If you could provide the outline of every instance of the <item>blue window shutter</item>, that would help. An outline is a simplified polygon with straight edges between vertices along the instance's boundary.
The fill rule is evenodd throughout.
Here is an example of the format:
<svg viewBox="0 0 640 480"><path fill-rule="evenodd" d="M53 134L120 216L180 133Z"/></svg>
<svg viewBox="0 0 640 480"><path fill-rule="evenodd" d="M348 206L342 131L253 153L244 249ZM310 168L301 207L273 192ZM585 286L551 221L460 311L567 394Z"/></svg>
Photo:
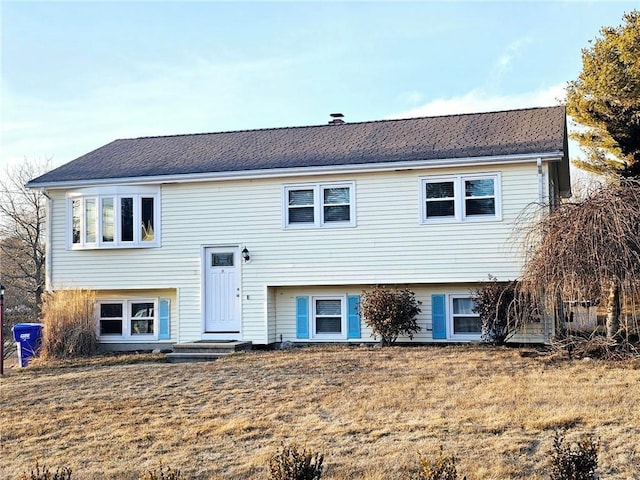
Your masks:
<svg viewBox="0 0 640 480"><path fill-rule="evenodd" d="M170 330L170 299L160 299L158 303L159 336L158 334L158 339L170 339L171 335Z"/></svg>
<svg viewBox="0 0 640 480"><path fill-rule="evenodd" d="M434 294L432 297L432 339L446 339L446 296L443 294Z"/></svg>
<svg viewBox="0 0 640 480"><path fill-rule="evenodd" d="M309 338L309 298L306 296L297 296L296 299L296 337L300 339L304 339Z"/></svg>
<svg viewBox="0 0 640 480"><path fill-rule="evenodd" d="M347 338L351 339L354 338L361 338L359 307L360 299L360 295L347 296Z"/></svg>

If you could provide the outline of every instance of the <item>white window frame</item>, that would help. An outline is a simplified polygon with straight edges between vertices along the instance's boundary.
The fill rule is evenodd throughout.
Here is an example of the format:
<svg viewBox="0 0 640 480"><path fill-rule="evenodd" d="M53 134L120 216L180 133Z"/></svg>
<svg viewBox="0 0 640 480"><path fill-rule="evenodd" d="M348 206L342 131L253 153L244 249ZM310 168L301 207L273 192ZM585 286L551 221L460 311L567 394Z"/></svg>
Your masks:
<svg viewBox="0 0 640 480"><path fill-rule="evenodd" d="M355 182L343 182L309 183L283 185L282 194L283 207L282 216L284 229L328 228L333 228L356 227L356 222L355 217L356 213L355 204ZM330 221L328 222L324 220L324 190L332 188L349 188L349 221ZM289 209L288 200L290 191L295 191L297 190L313 190L314 194L314 221L305 223L294 223L292 225L289 221Z"/></svg>
<svg viewBox="0 0 640 480"><path fill-rule="evenodd" d="M421 207L420 210L420 222L423 224L440 223L475 222L502 221L501 185L501 176L500 172L490 172L492 173L462 174L422 177L419 182ZM484 179L493 179L494 187L495 210L494 214L484 215L466 215L465 181L470 180L481 180ZM439 183L441 182L453 182L454 186L454 215L446 217L427 217L426 199L426 185L429 183Z"/></svg>
<svg viewBox="0 0 640 480"><path fill-rule="evenodd" d="M148 248L159 247L161 234L160 186L139 186L135 187L115 186L113 187L97 187L77 190L67 193L67 241L68 249L73 250L128 248ZM121 207L123 198L133 198L133 241L121 241L122 222L121 217ZM153 240L144 240L142 237L142 198L153 198ZM103 241L103 200L109 198L113 199L113 218L114 224L113 241ZM86 234L87 230L85 205L87 200L96 200L96 215L94 229L96 236L95 242L87 242ZM74 244L73 239L74 228L73 221L73 201L80 201L80 242Z"/></svg>
<svg viewBox="0 0 640 480"><path fill-rule="evenodd" d="M347 297L344 295L323 295L319 296L310 296L311 305L309 321L310 322L309 329L311 339L320 340L330 340L347 339ZM316 300L339 300L341 303L341 334L333 333L317 333L316 328Z"/></svg>
<svg viewBox="0 0 640 480"><path fill-rule="evenodd" d="M451 340L474 341L481 341L481 332L477 333L477 334L461 333L456 334L454 330L454 299L466 299L474 297L469 293L458 293L447 295L447 313L446 311L447 319L447 338ZM469 316L480 317L480 314L465 314L464 316Z"/></svg>
<svg viewBox="0 0 640 480"><path fill-rule="evenodd" d="M95 317L96 331L99 341L104 343L128 341L154 341L158 339L159 320L158 317L158 298L135 298L119 299L101 298L96 301ZM123 309L122 326L122 335L113 334L105 335L100 335L100 306L103 304L121 304ZM131 332L131 305L137 303L152 303L154 311L153 320L153 334L136 334Z"/></svg>

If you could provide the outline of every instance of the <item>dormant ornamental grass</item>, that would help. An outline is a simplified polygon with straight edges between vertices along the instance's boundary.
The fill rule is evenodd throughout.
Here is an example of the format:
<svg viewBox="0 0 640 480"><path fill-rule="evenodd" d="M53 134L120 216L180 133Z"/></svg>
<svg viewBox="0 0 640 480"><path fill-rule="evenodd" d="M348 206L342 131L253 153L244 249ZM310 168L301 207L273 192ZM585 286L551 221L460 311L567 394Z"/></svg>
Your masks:
<svg viewBox="0 0 640 480"><path fill-rule="evenodd" d="M43 360L61 359L92 355L97 352L98 344L95 328L95 292L86 290L60 290L44 296L42 312L44 326L43 337L43 345L41 355Z"/></svg>
<svg viewBox="0 0 640 480"><path fill-rule="evenodd" d="M599 472L602 479L640 480L640 362L631 360L617 362L560 360L547 357L525 356L515 348L448 347L401 348L331 347L241 354L209 363L189 364L145 363L101 366L91 361L76 367L27 369L1 378L0 441L0 479L13 479L39 462L53 468L66 465L78 479L134 479L161 464L180 470L184 479L267 479L270 458L285 444L294 443L324 455L322 480L370 479L375 480L406 479L407 468L418 468L421 456L434 456L441 450L454 457L458 475L469 480L549 480L554 433L563 429L568 443L592 434L599 441Z"/></svg>

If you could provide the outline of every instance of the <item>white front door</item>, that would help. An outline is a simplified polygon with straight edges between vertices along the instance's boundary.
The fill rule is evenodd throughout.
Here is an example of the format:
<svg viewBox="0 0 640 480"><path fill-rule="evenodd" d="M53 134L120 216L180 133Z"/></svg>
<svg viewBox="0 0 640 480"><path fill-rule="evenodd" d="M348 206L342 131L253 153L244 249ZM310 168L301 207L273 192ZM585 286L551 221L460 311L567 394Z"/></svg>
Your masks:
<svg viewBox="0 0 640 480"><path fill-rule="evenodd" d="M240 330L240 298L239 269L238 262L240 255L237 247L216 247L205 249L205 258L206 264L205 273L206 277L205 282L206 295L205 302L205 333L222 334L238 334Z"/></svg>

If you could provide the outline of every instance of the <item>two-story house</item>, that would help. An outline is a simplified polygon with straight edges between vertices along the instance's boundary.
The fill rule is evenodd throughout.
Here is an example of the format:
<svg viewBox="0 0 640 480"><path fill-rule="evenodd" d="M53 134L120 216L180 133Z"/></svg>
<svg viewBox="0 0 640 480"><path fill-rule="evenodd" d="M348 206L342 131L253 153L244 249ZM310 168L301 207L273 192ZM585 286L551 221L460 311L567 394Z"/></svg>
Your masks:
<svg viewBox="0 0 640 480"><path fill-rule="evenodd" d="M419 332L413 342L477 341L481 333L470 292L490 274L501 280L518 278L524 260L517 228L536 212L535 205L552 204L570 193L565 108L556 107L396 120L116 140L33 180L27 186L41 189L48 197L47 280L48 289L91 289L97 291L96 329L105 349L163 348L172 343L199 340L242 340L264 345L280 342L372 342L370 329L360 320L357 308L361 292L377 284L410 287L422 303ZM553 326L543 323L524 341L545 341Z"/></svg>

